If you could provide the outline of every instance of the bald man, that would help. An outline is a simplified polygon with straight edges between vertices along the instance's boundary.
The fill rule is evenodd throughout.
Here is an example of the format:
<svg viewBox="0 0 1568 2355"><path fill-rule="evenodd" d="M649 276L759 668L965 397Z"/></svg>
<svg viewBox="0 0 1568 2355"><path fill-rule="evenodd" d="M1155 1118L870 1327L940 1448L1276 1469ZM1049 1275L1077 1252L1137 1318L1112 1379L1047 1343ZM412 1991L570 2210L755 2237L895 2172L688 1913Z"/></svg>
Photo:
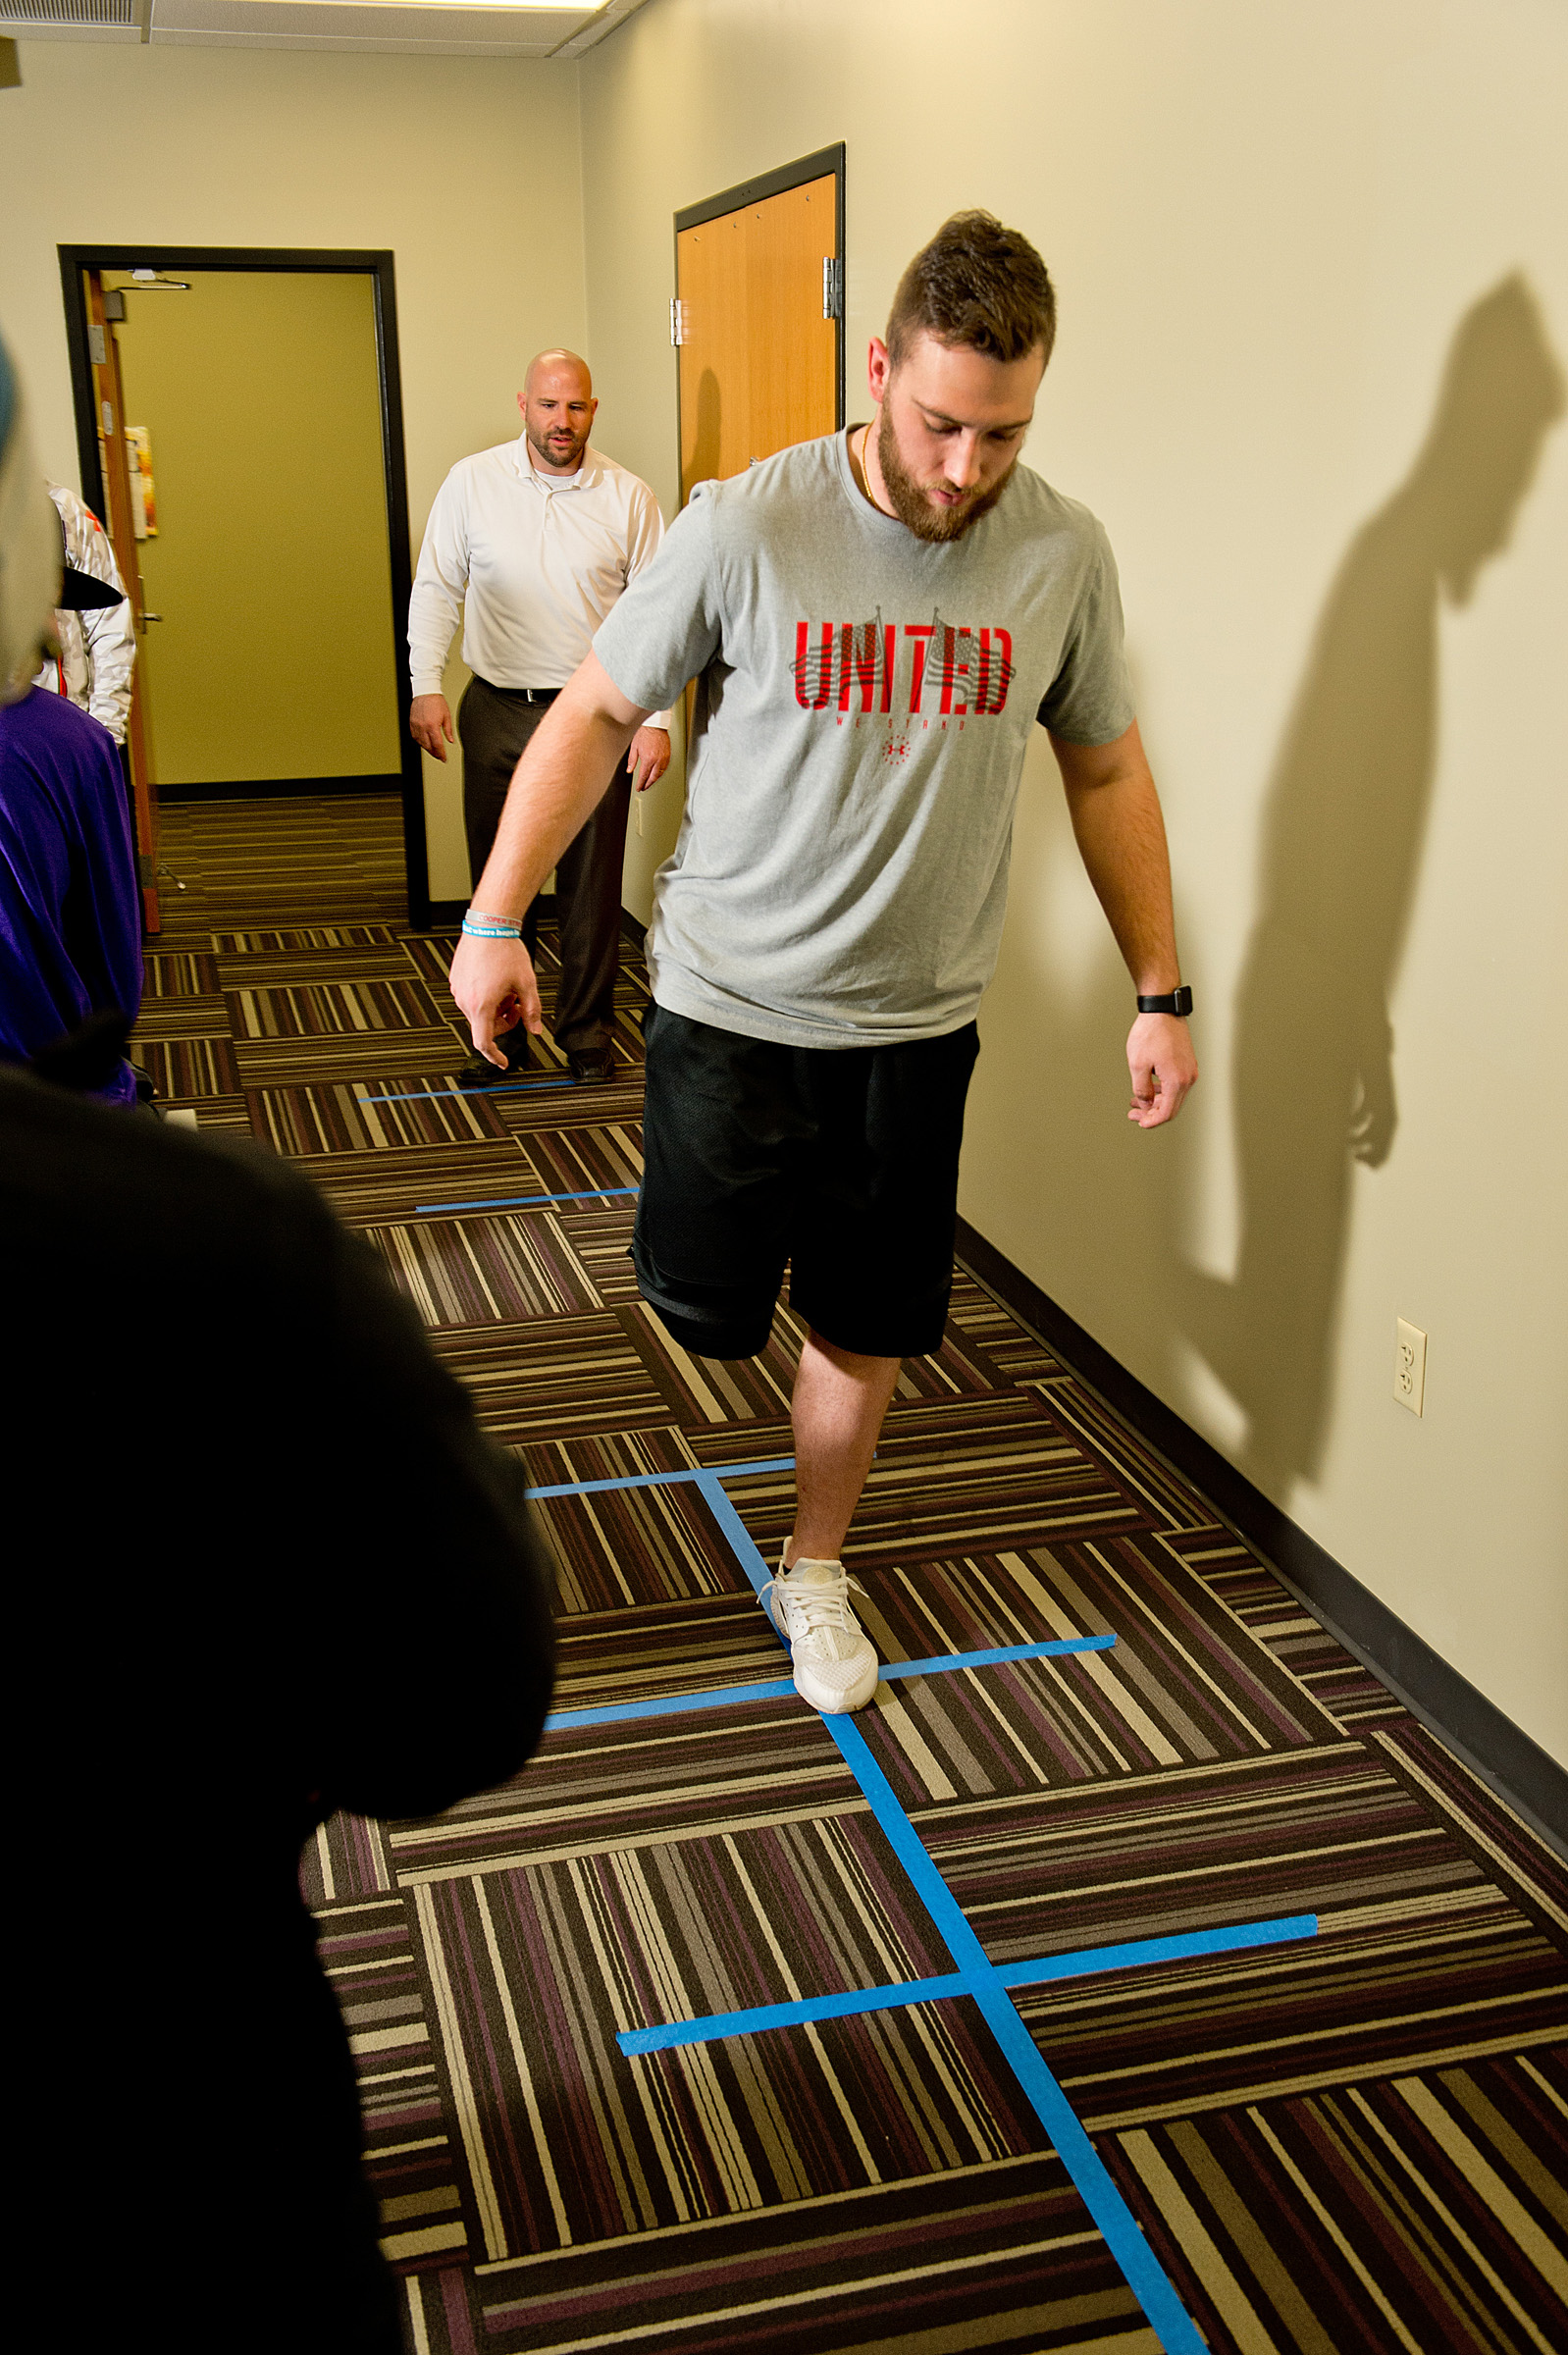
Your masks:
<svg viewBox="0 0 1568 2355"><path fill-rule="evenodd" d="M517 398L525 425L521 437L459 462L447 476L431 509L410 601L411 733L424 750L444 762L455 731L441 682L461 607L463 657L473 674L456 715L464 761L464 819L472 877L485 869L514 768L546 710L587 654L595 633L624 591L652 560L664 534L661 513L650 488L589 444L597 406L587 362L558 348L535 357ZM636 732L603 799L555 864L560 962L552 1029L577 1081L607 1080L612 1071L612 995L618 956L625 828L631 793L647 791L669 764L668 713L655 711ZM505 1085L530 1062L529 1032L521 1020L496 1038L506 1066L476 1056L459 1074L465 1086ZM532 953L540 911L536 898L523 920L522 935Z"/></svg>

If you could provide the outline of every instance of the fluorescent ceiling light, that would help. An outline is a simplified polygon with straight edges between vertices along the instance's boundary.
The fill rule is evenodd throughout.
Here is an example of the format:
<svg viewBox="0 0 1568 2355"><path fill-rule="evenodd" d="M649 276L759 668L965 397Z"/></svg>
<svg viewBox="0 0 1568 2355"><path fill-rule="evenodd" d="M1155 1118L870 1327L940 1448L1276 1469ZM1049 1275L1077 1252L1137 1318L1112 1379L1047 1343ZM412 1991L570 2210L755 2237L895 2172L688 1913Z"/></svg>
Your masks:
<svg viewBox="0 0 1568 2355"><path fill-rule="evenodd" d="M250 0L250 5L345 6L381 9L397 8L476 10L480 9L512 13L543 11L558 15L592 16L598 13L605 0Z"/></svg>

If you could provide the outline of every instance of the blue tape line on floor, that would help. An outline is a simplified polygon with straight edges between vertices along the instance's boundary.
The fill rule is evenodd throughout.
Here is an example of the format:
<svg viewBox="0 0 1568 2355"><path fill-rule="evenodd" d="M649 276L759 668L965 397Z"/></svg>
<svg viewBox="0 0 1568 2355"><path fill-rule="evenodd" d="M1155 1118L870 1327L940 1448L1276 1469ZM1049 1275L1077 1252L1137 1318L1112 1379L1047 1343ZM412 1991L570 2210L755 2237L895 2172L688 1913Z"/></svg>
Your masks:
<svg viewBox="0 0 1568 2355"><path fill-rule="evenodd" d="M793 1679L786 1678L747 1685L658 1698L645 1701L603 1705L548 1715L545 1727L546 1732L564 1730L691 1712L699 1709L729 1706L795 1695Z"/></svg>
<svg viewBox="0 0 1568 2355"><path fill-rule="evenodd" d="M908 1661L884 1663L879 1668L879 1681L949 1672L955 1668L969 1668L1110 1649L1117 1644L1114 1633L1013 1646Z"/></svg>
<svg viewBox="0 0 1568 2355"><path fill-rule="evenodd" d="M629 2057L730 2037L977 1993L978 1981L972 1973L961 1972L761 2007L619 2033L616 2040ZM1195 1956L1247 1950L1312 1937L1317 1931L1316 1915L1304 1915L1085 1950L991 1968L989 1974L1007 1988L1155 1964Z"/></svg>
<svg viewBox="0 0 1568 2355"><path fill-rule="evenodd" d="M852 1717L828 1715L821 1722L843 1755L950 1953L1028 2100L1168 2355L1207 2355L1205 2344L1034 2043L973 1931L923 1846ZM767 1566L716 1477L707 1473L698 1484L734 1548L739 1563L758 1592L768 1582Z"/></svg>
<svg viewBox="0 0 1568 2355"><path fill-rule="evenodd" d="M1079 1950L1030 1962L995 1966L1001 1985L1009 1989L1111 1970L1252 1949L1313 1938L1318 1934L1318 1917L1313 1913L1220 1927L1090 1950Z"/></svg>
<svg viewBox="0 0 1568 2355"><path fill-rule="evenodd" d="M508 1197L414 1205L415 1215L505 1207L528 1207L590 1199L605 1199L637 1194L638 1188L631 1186L601 1189L583 1189L522 1197Z"/></svg>
<svg viewBox="0 0 1568 2355"><path fill-rule="evenodd" d="M547 1718L546 1730L561 1730L687 1712L701 1708L732 1706L791 1694L796 1690L790 1678L554 1713ZM1116 1641L1114 1634L945 1655L912 1662L893 1662L879 1665L878 1682L945 1673L1019 1660L1065 1655L1113 1648Z"/></svg>
<svg viewBox="0 0 1568 2355"><path fill-rule="evenodd" d="M545 1092L551 1089L574 1087L578 1084L573 1078L558 1080L506 1083L468 1088L426 1089L365 1097L359 1101L375 1104L458 1096L492 1096L517 1092Z"/></svg>
<svg viewBox="0 0 1568 2355"><path fill-rule="evenodd" d="M805 2024L964 1995L971 1990L965 1974L951 1973L943 1976L719 2015L644 2029L619 2031L616 2042L631 2057L786 2026Z"/></svg>
<svg viewBox="0 0 1568 2355"><path fill-rule="evenodd" d="M719 1482L725 1479L769 1473L792 1468L795 1460L792 1456L713 1467L695 1467L638 1476L627 1476L530 1489L529 1495L533 1501L558 1497L684 1483Z"/></svg>

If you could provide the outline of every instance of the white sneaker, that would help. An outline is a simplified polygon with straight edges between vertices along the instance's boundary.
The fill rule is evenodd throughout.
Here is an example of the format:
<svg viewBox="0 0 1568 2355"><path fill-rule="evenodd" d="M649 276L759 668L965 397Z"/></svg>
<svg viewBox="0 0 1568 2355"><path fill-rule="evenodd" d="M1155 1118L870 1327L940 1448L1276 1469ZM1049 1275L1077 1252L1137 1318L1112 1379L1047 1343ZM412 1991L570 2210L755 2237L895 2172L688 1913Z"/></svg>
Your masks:
<svg viewBox="0 0 1568 2355"><path fill-rule="evenodd" d="M821 1561L802 1557L787 1572L783 1567L762 1592L763 1606L791 1645L795 1684L804 1699L823 1713L849 1713L863 1707L875 1692L878 1672L877 1655L847 1602L848 1588L864 1593L838 1561Z"/></svg>

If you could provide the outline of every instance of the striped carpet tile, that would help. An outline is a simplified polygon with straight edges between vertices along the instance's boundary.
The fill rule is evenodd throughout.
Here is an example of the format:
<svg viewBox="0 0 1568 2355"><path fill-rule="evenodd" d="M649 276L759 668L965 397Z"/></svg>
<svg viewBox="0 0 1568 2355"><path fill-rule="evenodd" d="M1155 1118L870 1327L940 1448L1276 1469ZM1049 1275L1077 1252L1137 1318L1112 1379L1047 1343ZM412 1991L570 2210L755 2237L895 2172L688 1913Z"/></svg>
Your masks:
<svg viewBox="0 0 1568 2355"><path fill-rule="evenodd" d="M447 1217L366 1228L366 1238L382 1254L394 1281L432 1329L581 1315L601 1306L557 1219L549 1213L496 1212L480 1218Z"/></svg>
<svg viewBox="0 0 1568 2355"><path fill-rule="evenodd" d="M310 1176L345 1222L362 1228L440 1224L454 1214L444 1209L455 1185L466 1205L475 1199L513 1200L541 1193L541 1182L516 1139L504 1135L498 1142L470 1140L454 1152L451 1144L392 1148L390 1140L375 1152L340 1152L311 1161ZM598 1293L586 1272L586 1297L597 1302ZM573 1261L580 1257L570 1236L565 1243ZM376 1107L367 1107L368 1118L377 1118Z"/></svg>
<svg viewBox="0 0 1568 2355"><path fill-rule="evenodd" d="M173 992L144 998L132 1035L137 1044L146 1039L172 1040L176 1039L226 1036L230 1028L228 1007L222 993L199 995Z"/></svg>
<svg viewBox="0 0 1568 2355"><path fill-rule="evenodd" d="M1376 2345L1414 2355L1553 2355L1568 2343L1568 2079L1560 2054L1483 2059L1123 2131L1102 2140L1101 2151L1211 2343L1261 2355L1339 2355L1346 2348Z"/></svg>
<svg viewBox="0 0 1568 2355"><path fill-rule="evenodd" d="M1139 1496L1160 1526L1179 1529L1214 1528L1212 1508L1105 1406L1104 1402L1073 1376L1063 1374L1047 1384L1029 1384L1063 1425L1076 1434L1132 1494Z"/></svg>
<svg viewBox="0 0 1568 2355"><path fill-rule="evenodd" d="M381 1082L370 1093L401 1095L435 1089L444 1097L452 1088L464 1055L455 1035L443 1025L402 1030L271 1039L238 1038L233 1051L245 1087L268 1087L301 1081L319 1083L337 1078L359 1079L375 1076Z"/></svg>
<svg viewBox="0 0 1568 2355"><path fill-rule="evenodd" d="M510 1134L483 1094L452 1091L385 1102L386 1089L363 1080L251 1090L252 1123L257 1139L289 1158L381 1152L396 1148L484 1146L509 1142ZM452 1160L447 1174L461 1182L469 1164L467 1151ZM311 1171L319 1182L323 1173Z"/></svg>
<svg viewBox="0 0 1568 2355"><path fill-rule="evenodd" d="M1204 1638L1186 1632L1183 1640L1119 1639L1113 1650L904 1680L880 1694L865 1730L874 1754L902 1802L913 1808L971 1798L998 1799L1049 1789L1124 1784L1151 1770L1173 1770L1202 1758L1257 1755L1272 1745L1337 1736L1333 1721L1276 1690L1267 1711L1255 1706L1259 1678L1240 1678L1228 1689L1206 1677ZM862 1613L869 1632L886 1636L882 1656L929 1657L957 1648L933 1643L912 1606L925 1603L926 1568L908 1596L872 1575ZM946 1566L968 1599L977 1586L1004 1596L1012 1584L1020 1603L1051 1590L1039 1555ZM1059 1607L1024 1641L1101 1632L1071 1620L1100 1616L1092 1608L1071 1614ZM991 1635L992 1644L1019 1641L1003 1628ZM1280 1676L1265 1652L1252 1666Z"/></svg>
<svg viewBox="0 0 1568 2355"><path fill-rule="evenodd" d="M630 1255L634 1212L631 1203L562 1205L559 1223L596 1291L607 1309L615 1310L635 1303L638 1297L635 1273ZM526 1138L530 1158L538 1156L549 1133L535 1131Z"/></svg>
<svg viewBox="0 0 1568 2355"><path fill-rule="evenodd" d="M535 1040L536 1069L527 1076L530 1083L497 1088L493 1097L505 1124L521 1133L592 1123L641 1124L643 1101L642 1070L622 1061L609 1083L571 1081L561 1057Z"/></svg>
<svg viewBox="0 0 1568 2355"><path fill-rule="evenodd" d="M443 1003L448 990L450 963L460 936L455 932L437 934L408 934L399 941L398 948L405 962L433 993L439 1003Z"/></svg>
<svg viewBox="0 0 1568 2355"><path fill-rule="evenodd" d="M636 1479L649 1474L691 1469L698 1460L686 1435L666 1422L661 1425L590 1435L542 1438L519 1450L530 1484L537 1489L563 1487L594 1481Z"/></svg>
<svg viewBox="0 0 1568 2355"><path fill-rule="evenodd" d="M252 1134L249 1111L244 1095L237 1094L204 1097L189 1107L198 1114L198 1125L203 1131L226 1130L243 1139L250 1139Z"/></svg>
<svg viewBox="0 0 1568 2355"><path fill-rule="evenodd" d="M349 986L344 966L352 966L351 987L371 982L409 982L409 966L402 941L394 939L381 949L360 948L347 957L340 948L222 954L215 959L221 990L236 992Z"/></svg>
<svg viewBox="0 0 1568 2355"><path fill-rule="evenodd" d="M848 1557L856 1570L922 1562L971 1550L993 1552L1073 1537L1147 1527L1148 1512L1026 1391L1013 1390L993 1396L940 1401L893 1402L856 1518ZM765 1555L775 1551L790 1527L794 1489L788 1481L738 1484L733 1492L743 1518ZM792 1447L788 1424L773 1426L770 1454L788 1455Z"/></svg>
<svg viewBox="0 0 1568 2355"><path fill-rule="evenodd" d="M312 1906L337 1906L391 1893L394 1885L383 1827L375 1821L340 1811L318 1828L314 1841L307 1847L301 1864L302 1883Z"/></svg>
<svg viewBox="0 0 1568 2355"><path fill-rule="evenodd" d="M954 2355L970 2349L1005 2355L1093 2350L1093 2355L1159 2355L1158 2342L1112 2267L1054 2153L1030 2150L1019 2156L943 2170L896 2186L877 2183L728 2218L702 2219L634 2236L603 2241L475 2268L471 2278L450 2272L409 2286L409 2337L432 2355L475 2355L480 2345L505 2355L588 2355L619 2342L691 2355L781 2345L818 2355Z"/></svg>
<svg viewBox="0 0 1568 2355"><path fill-rule="evenodd" d="M216 957L197 951L180 951L165 953L152 952L144 955L144 999L218 997L223 987Z"/></svg>
<svg viewBox="0 0 1568 2355"><path fill-rule="evenodd" d="M643 1166L641 1121L613 1121L601 1123L593 1120L535 1132L530 1138L530 1156L546 1188L557 1192L640 1185ZM631 1213L629 1206L616 1215L621 1222L617 1230L629 1243Z"/></svg>
<svg viewBox="0 0 1568 2355"><path fill-rule="evenodd" d="M559 1591L563 1616L558 1629L556 1709L570 1711L778 1680L786 1666L779 1645L751 1589L701 1593L688 1598L629 1609L594 1611L579 1607L570 1569L561 1566Z"/></svg>
<svg viewBox="0 0 1568 2355"><path fill-rule="evenodd" d="M559 1607L564 1611L602 1611L647 1607L706 1595L752 1593L697 1486L684 1483L544 1499L535 1507L557 1563ZM636 1655L635 1621L626 1632L628 1655Z"/></svg>
<svg viewBox="0 0 1568 2355"><path fill-rule="evenodd" d="M1254 1952L1020 1990L1015 1999L1020 2015L1090 2133L1115 2132L1261 2100L1384 2079L1403 2068L1442 2067L1504 2054L1562 2055L1565 2035L1560 1954L1495 1890L1458 1876L1445 1897L1440 1884L1391 1920L1392 1902L1322 1908L1318 1936L1262 1959ZM1260 1910L1273 1911L1260 1883ZM1313 1879L1304 1869L1294 1876L1297 1887ZM1270 1898L1288 1876L1276 1872Z"/></svg>
<svg viewBox="0 0 1568 2355"><path fill-rule="evenodd" d="M1561 1941L1568 1957L1568 1867L1508 1810L1489 1804L1490 1796L1478 1777L1407 1713L1392 1727L1377 1729L1370 1738L1369 1751L1430 1807L1436 1820L1452 1830L1507 1878L1522 1905Z"/></svg>
<svg viewBox="0 0 1568 2355"><path fill-rule="evenodd" d="M214 1096L231 1097L240 1093L241 1081L235 1048L228 1035L165 1038L143 1036L139 1029L134 1033L131 1052L134 1062L150 1075L159 1099L175 1102L191 1102Z"/></svg>
<svg viewBox="0 0 1568 2355"><path fill-rule="evenodd" d="M670 1846L419 1882L410 1893L430 2015L445 2024L443 2046L463 2145L458 2172L471 2246L482 2263L601 2237L642 2233L1010 2156L1038 2145L1038 2128L967 2003L869 2015L625 2062L613 2039L648 2007L654 1971L672 1994L692 1983L730 1984L735 1956L678 1945L681 1923L705 1893L687 1877L693 1856ZM865 1861L843 1852L848 1826L836 1819L811 1827L810 1864L827 1895ZM773 1862L755 1832L725 1860L743 1880ZM708 1925L697 1914L691 1930L699 1942Z"/></svg>
<svg viewBox="0 0 1568 2355"><path fill-rule="evenodd" d="M441 1020L428 992L416 980L360 978L352 982L318 982L295 985L252 984L235 987L231 993L235 1035L237 1040L301 1040L360 1038L376 1033L436 1028Z"/></svg>
<svg viewBox="0 0 1568 2355"><path fill-rule="evenodd" d="M499 1325L433 1330L430 1337L437 1353L473 1393L478 1413L493 1437L507 1444L575 1439L590 1433L623 1433L642 1425L668 1425L668 1404L651 1382L644 1363L610 1315L580 1316L553 1318L524 1352L514 1329Z"/></svg>
<svg viewBox="0 0 1568 2355"><path fill-rule="evenodd" d="M342 924L285 927L266 927L241 931L220 930L213 933L211 946L222 957L325 955L334 958L340 970L342 951L354 952L357 970L359 952L390 952L400 948L399 934L392 924Z"/></svg>
<svg viewBox="0 0 1568 2355"><path fill-rule="evenodd" d="M1062 1377L1066 1370L1044 1342L1016 1319L960 1261L955 1267L949 1313L951 1325L981 1347L1005 1384Z"/></svg>
<svg viewBox="0 0 1568 2355"><path fill-rule="evenodd" d="M550 1731L536 1771L462 1803L431 1822L392 1824L386 1833L396 1881L400 1886L716 1837L720 1839L784 1822L868 1814L867 1804L833 1744L785 1695L772 1703L720 1704L620 1730L593 1726ZM645 2024L629 2016L618 2025Z"/></svg>
<svg viewBox="0 0 1568 2355"><path fill-rule="evenodd" d="M1211 1924L1386 1904L1420 1912L1497 1879L1458 1837L1444 1831L1407 1789L1351 1742L1338 1747L1137 1777L1114 1794L1098 1784L911 1811L988 1951L999 1961L1017 1961L1063 1947L1176 1934Z"/></svg>
<svg viewBox="0 0 1568 2355"><path fill-rule="evenodd" d="M1284 1590L1276 1574L1234 1533L1218 1526L1166 1535L1163 1543L1201 1575L1211 1592L1246 1626L1347 1731L1404 1720L1406 1713L1392 1694Z"/></svg>

